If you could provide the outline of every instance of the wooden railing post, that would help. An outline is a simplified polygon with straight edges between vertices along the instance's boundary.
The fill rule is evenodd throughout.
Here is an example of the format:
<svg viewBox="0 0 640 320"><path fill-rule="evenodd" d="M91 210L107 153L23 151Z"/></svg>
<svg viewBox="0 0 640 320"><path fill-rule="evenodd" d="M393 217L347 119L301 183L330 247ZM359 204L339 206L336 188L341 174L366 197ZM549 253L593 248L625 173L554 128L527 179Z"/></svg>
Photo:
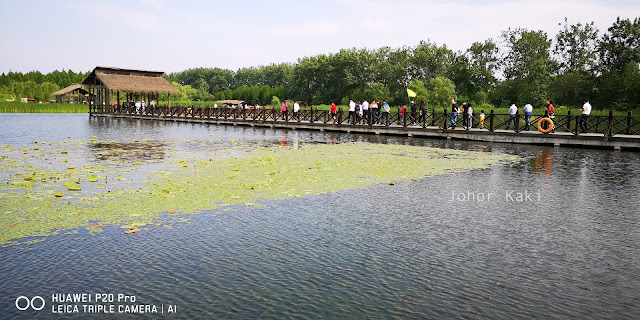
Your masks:
<svg viewBox="0 0 640 320"><path fill-rule="evenodd" d="M431 126L435 126L436 116L436 112L435 107L432 111L432 113Z"/></svg>
<svg viewBox="0 0 640 320"><path fill-rule="evenodd" d="M448 128L448 116L447 109L445 108L443 108L443 115L442 128L443 130Z"/></svg>
<svg viewBox="0 0 640 320"><path fill-rule="evenodd" d="M605 138L609 138L612 136L613 128L613 119L614 121L613 115L613 111L611 110L610 109L608 117L608 121L607 128L604 134Z"/></svg>
<svg viewBox="0 0 640 320"><path fill-rule="evenodd" d="M343 112L342 107L340 107L338 113L338 125L341 125L343 120Z"/></svg>
<svg viewBox="0 0 640 320"><path fill-rule="evenodd" d="M490 112L489 119L489 131L492 132L495 130L494 124L495 114L495 110L492 109Z"/></svg>
<svg viewBox="0 0 640 320"><path fill-rule="evenodd" d="M520 116L519 111L516 111L515 124L515 132L518 133L520 132L519 128L520 120Z"/></svg>
<svg viewBox="0 0 640 320"><path fill-rule="evenodd" d="M574 135L578 135L580 133L578 132L581 119L581 117L582 116L578 115L576 116L575 117L575 124Z"/></svg>
<svg viewBox="0 0 640 320"><path fill-rule="evenodd" d="M315 115L317 111L317 107L314 109L312 106L311 108L310 115L311 119L310 117L310 123L314 123Z"/></svg>
<svg viewBox="0 0 640 320"><path fill-rule="evenodd" d="M626 124L626 134L629 135L631 134L632 130L632 111L628 111L627 119Z"/></svg>

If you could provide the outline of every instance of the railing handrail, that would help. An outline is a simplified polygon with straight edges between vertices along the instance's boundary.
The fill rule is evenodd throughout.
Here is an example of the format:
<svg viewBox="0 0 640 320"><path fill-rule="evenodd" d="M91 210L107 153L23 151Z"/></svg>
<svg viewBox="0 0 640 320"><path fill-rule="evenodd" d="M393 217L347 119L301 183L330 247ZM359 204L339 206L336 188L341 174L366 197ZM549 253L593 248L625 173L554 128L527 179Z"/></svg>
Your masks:
<svg viewBox="0 0 640 320"><path fill-rule="evenodd" d="M403 116L400 111L385 113L380 110L376 113L368 112L362 115L351 112L344 112L341 107L337 112L335 122L329 110L320 110L314 107L302 109L295 115L291 110L283 112L278 108L263 107L258 109L200 106L156 106L138 107L130 105L116 106L89 105L89 113L114 113L128 115L167 117L222 119L235 121L268 122L294 122L299 123L306 122L315 125L319 122L325 125L329 124L373 127L374 126L390 126L406 128L424 128L446 130L451 127L466 127L467 116L450 112L446 108L439 112L434 109L432 111L411 113L407 111ZM581 114L574 115L570 111L565 114L556 115L552 118L556 132L572 133L576 135L586 127L588 133L594 133L603 134L606 138L621 134L630 135L640 135L640 116L634 116L630 110L626 115L614 115L612 110L608 115L590 115L585 123ZM529 117L525 117L519 110L516 114L514 120L509 113L496 113L492 108L490 113L486 113L484 119L480 119L480 113L476 112L471 115L469 127L493 132L497 130L513 129L515 133L520 133L527 129L538 130L538 120L549 116L545 114L533 114ZM525 122L529 118L529 125ZM514 124L512 129L510 123Z"/></svg>

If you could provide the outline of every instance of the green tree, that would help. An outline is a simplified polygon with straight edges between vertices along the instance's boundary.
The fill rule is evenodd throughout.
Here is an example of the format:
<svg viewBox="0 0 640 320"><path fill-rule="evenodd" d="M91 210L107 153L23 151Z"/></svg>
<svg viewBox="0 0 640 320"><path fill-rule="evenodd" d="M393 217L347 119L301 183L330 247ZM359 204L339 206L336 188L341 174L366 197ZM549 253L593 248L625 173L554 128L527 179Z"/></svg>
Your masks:
<svg viewBox="0 0 640 320"><path fill-rule="evenodd" d="M176 95L177 96L172 96L172 100L179 100L188 101L186 100L193 101L194 99L198 94L198 90L197 90L193 88L189 85L184 85L184 86L177 82L173 81L169 83L181 92ZM160 96L162 100L166 100L167 99L166 94L164 94Z"/></svg>
<svg viewBox="0 0 640 320"><path fill-rule="evenodd" d="M196 91L197 89L197 99L204 101L210 96L209 91L209 84L202 78L197 81Z"/></svg>
<svg viewBox="0 0 640 320"><path fill-rule="evenodd" d="M448 78L452 80L458 93L462 95L468 95L473 94L476 90L472 82L471 66L466 56L462 55L456 55L454 61L449 69L449 73Z"/></svg>
<svg viewBox="0 0 640 320"><path fill-rule="evenodd" d="M621 71L623 67L630 62L640 63L640 18L636 18L632 21L628 19L621 19L618 17L616 21L603 36L598 46L598 52L600 60L601 70L603 72L614 70Z"/></svg>
<svg viewBox="0 0 640 320"><path fill-rule="evenodd" d="M59 86L53 83L46 81L39 85L39 94L34 98L41 101L46 101L50 100L50 94L58 90L59 90Z"/></svg>
<svg viewBox="0 0 640 320"><path fill-rule="evenodd" d="M435 44L423 41L421 41L419 45L413 49L410 55L408 67L410 78L425 81L438 76L445 76L455 58L455 54L445 46L439 46Z"/></svg>
<svg viewBox="0 0 640 320"><path fill-rule="evenodd" d="M614 69L603 74L600 80L599 91L597 102L603 108L609 108L619 110L630 110L637 106L637 102L640 101L640 68L637 62L629 62L624 65L620 71Z"/></svg>
<svg viewBox="0 0 640 320"><path fill-rule="evenodd" d="M559 67L561 72L591 71L595 69L597 59L596 52L596 48L598 37L598 28L594 26L594 22L583 24L580 23L569 25L566 16L563 29L556 36L556 43L553 51L559 58Z"/></svg>
<svg viewBox="0 0 640 320"><path fill-rule="evenodd" d="M389 95L389 90L386 86L381 83L374 83L368 88L364 90L363 94L369 101L376 100L380 101L388 99Z"/></svg>
<svg viewBox="0 0 640 320"><path fill-rule="evenodd" d="M448 106L450 100L456 98L455 87L452 81L442 76L439 76L429 80L427 88L428 94L428 100L431 104L439 106L444 107Z"/></svg>
<svg viewBox="0 0 640 320"><path fill-rule="evenodd" d="M592 73L584 71L575 71L571 72L566 72L554 78L551 83L551 97L560 105L578 106L582 103L583 99L593 96L595 89L595 78Z"/></svg>
<svg viewBox="0 0 640 320"><path fill-rule="evenodd" d="M281 105L281 101L277 96L273 96L270 102L271 106L276 107L282 106Z"/></svg>
<svg viewBox="0 0 640 320"><path fill-rule="evenodd" d="M550 88L550 81L552 72L551 66L546 59L539 59L531 65L527 75L525 78L521 79L520 89L517 96L520 103L531 103L535 105L542 105L547 98L549 98Z"/></svg>
<svg viewBox="0 0 640 320"><path fill-rule="evenodd" d="M504 75L506 79L522 79L528 76L534 64L544 63L550 67L554 66L550 56L551 41L543 31L531 31L519 28L517 29L510 29L502 32L502 37L506 44L506 53L503 57L501 65Z"/></svg>
<svg viewBox="0 0 640 320"><path fill-rule="evenodd" d="M514 82L510 85L511 89L515 89L516 96L502 97L513 101L530 102L534 104L542 104L545 99L549 97L550 80L552 72L555 68L555 62L551 59L550 54L551 41L543 31L531 31L524 29L510 29L503 32L502 36L506 44L507 48L506 54L503 58L502 63L503 72L506 79Z"/></svg>
<svg viewBox="0 0 640 320"><path fill-rule="evenodd" d="M491 38L482 42L474 42L468 50L467 48L466 55L470 68L470 81L474 92L482 91L486 92L497 83L495 73L498 66L498 56L499 50L497 45Z"/></svg>
<svg viewBox="0 0 640 320"><path fill-rule="evenodd" d="M293 94L293 98L299 100L309 101L316 104L326 103L327 100L338 100L338 96L333 93L326 91L325 85L327 76L328 58L325 54L298 59L298 63L293 72L289 86L289 91Z"/></svg>
<svg viewBox="0 0 640 320"><path fill-rule="evenodd" d="M409 99L417 102L415 103L419 103L421 101L423 101L428 102L428 98L429 98L426 86L425 85L422 81L418 80L414 80L409 84L408 88L416 93L416 97L412 98Z"/></svg>

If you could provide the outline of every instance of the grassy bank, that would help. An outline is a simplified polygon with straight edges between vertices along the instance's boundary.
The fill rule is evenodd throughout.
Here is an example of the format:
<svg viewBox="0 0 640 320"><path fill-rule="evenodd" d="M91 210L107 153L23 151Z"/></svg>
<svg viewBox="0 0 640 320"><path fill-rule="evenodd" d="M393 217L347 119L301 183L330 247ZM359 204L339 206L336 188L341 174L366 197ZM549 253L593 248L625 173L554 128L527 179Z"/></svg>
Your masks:
<svg viewBox="0 0 640 320"><path fill-rule="evenodd" d="M86 105L78 104L44 104L32 103L10 102L0 102L0 113L88 113L88 108Z"/></svg>

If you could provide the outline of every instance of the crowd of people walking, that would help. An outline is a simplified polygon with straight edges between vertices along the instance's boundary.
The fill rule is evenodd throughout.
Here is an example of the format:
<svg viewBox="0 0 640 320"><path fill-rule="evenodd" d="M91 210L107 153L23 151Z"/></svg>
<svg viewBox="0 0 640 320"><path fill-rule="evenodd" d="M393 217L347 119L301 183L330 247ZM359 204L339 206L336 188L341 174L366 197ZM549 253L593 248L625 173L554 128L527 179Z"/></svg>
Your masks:
<svg viewBox="0 0 640 320"><path fill-rule="evenodd" d="M410 101L409 107L405 104L399 107L397 113L392 116L390 104L385 100L380 101L376 100L369 101L365 98L361 100L350 99L347 107L348 113L343 115L333 100L328 115L328 122L335 125L339 122L354 125L362 124L381 125L389 126L393 123L412 125L425 123L429 116L425 101L420 101L419 105L414 101ZM464 101L459 105L454 99L450 99L451 111L448 116L448 129L456 129L460 123L459 119L461 118L461 128L468 131L473 128L484 129L486 116L483 109L478 115L471 102ZM514 101L508 108L508 120L506 120L506 129L520 131L521 126L523 131L531 131L534 107L528 100L520 110ZM292 105L292 114L289 113L290 107L287 102L283 102L280 109L280 115L281 119L301 121L301 105L296 100ZM586 133L589 129L589 118L592 108L590 102L585 99L581 111L579 122L580 133ZM547 99L544 108L544 115L536 119L547 118L553 123L556 111L555 102ZM524 120L524 127L519 125L520 118ZM555 132L555 127L551 127L551 132ZM505 125L504 121L500 126Z"/></svg>

